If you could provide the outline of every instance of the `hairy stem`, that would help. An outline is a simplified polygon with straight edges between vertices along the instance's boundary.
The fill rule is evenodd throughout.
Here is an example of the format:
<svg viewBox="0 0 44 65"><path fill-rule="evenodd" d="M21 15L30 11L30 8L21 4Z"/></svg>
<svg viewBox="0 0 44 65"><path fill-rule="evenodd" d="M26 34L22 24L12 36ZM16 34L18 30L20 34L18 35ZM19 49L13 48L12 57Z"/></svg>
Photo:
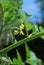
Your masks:
<svg viewBox="0 0 44 65"><path fill-rule="evenodd" d="M7 47L1 50L0 49L0 54L3 54L11 50L16 47L20 46L20 45L32 40L41 36L42 35L44 35L44 31L42 32L38 32L35 34L33 34L33 33L26 38L23 39Z"/></svg>

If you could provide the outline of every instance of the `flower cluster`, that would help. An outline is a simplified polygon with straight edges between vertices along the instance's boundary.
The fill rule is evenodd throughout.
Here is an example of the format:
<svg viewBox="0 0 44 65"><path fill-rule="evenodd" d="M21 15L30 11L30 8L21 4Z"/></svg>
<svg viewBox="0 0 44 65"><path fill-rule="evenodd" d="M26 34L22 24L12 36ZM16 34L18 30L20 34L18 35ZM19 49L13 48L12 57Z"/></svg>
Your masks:
<svg viewBox="0 0 44 65"><path fill-rule="evenodd" d="M24 35L23 28L24 30L24 24L21 24L19 28L19 30L14 30L14 35L21 34L19 35Z"/></svg>

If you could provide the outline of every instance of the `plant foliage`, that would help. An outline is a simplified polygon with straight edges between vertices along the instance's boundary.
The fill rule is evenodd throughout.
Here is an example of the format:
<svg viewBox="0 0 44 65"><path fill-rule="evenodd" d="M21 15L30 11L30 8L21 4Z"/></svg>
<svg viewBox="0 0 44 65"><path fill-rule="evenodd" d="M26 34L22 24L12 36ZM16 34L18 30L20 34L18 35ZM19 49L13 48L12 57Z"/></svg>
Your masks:
<svg viewBox="0 0 44 65"><path fill-rule="evenodd" d="M31 51L28 47L27 42L32 40L38 37L42 37L40 38L44 39L44 36L40 36L43 35L44 35L44 29L41 27L40 26L38 30L38 27L36 23L35 24L31 24L29 21L29 17L30 15L26 13L26 12L22 10L22 6L23 2L22 0L0 0L0 65L25 65L26 63L30 65L42 65L41 62L42 64L41 60L36 57L35 53ZM5 55L4 57L4 54L7 54L7 52L18 46L22 45L20 44L25 44L26 56L26 58L24 62L23 61L21 56L18 50L16 50L17 54L17 58L13 58L13 60L10 60L12 59ZM18 42L15 36L17 35L25 36L27 37L19 41ZM30 34L28 34L28 30L29 31L32 30L32 33ZM26 33L26 35L23 30L25 29ZM9 45L11 46L8 46Z"/></svg>

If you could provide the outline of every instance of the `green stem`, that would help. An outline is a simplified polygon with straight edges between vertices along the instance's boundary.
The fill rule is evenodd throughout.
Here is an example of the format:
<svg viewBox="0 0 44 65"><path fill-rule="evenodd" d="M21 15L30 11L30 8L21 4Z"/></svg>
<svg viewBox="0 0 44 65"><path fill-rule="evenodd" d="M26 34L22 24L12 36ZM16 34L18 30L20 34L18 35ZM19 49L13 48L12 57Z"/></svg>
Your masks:
<svg viewBox="0 0 44 65"><path fill-rule="evenodd" d="M20 45L32 40L41 36L42 35L44 35L44 31L42 32L37 32L37 33L33 35L33 32L31 36L29 35L28 37L21 40L20 41L13 44L1 50L0 49L0 54L6 53L7 52L11 50L16 47L20 46Z"/></svg>

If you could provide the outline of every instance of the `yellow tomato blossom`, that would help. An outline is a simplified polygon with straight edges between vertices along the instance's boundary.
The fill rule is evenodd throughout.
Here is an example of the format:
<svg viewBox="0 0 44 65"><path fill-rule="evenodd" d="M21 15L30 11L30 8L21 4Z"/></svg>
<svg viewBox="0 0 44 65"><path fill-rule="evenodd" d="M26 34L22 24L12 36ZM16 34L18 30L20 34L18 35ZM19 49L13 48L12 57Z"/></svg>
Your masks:
<svg viewBox="0 0 44 65"><path fill-rule="evenodd" d="M20 26L20 30L23 30L24 29L24 25L22 23Z"/></svg>
<svg viewBox="0 0 44 65"><path fill-rule="evenodd" d="M21 34L19 35L24 35L23 28L24 30L24 24L21 24L19 28L19 31L17 30L14 31L14 35Z"/></svg>
<svg viewBox="0 0 44 65"><path fill-rule="evenodd" d="M20 34L24 35L23 31L20 31Z"/></svg>
<svg viewBox="0 0 44 65"><path fill-rule="evenodd" d="M22 23L20 26L20 34L24 35L23 31L24 27L24 25Z"/></svg>

